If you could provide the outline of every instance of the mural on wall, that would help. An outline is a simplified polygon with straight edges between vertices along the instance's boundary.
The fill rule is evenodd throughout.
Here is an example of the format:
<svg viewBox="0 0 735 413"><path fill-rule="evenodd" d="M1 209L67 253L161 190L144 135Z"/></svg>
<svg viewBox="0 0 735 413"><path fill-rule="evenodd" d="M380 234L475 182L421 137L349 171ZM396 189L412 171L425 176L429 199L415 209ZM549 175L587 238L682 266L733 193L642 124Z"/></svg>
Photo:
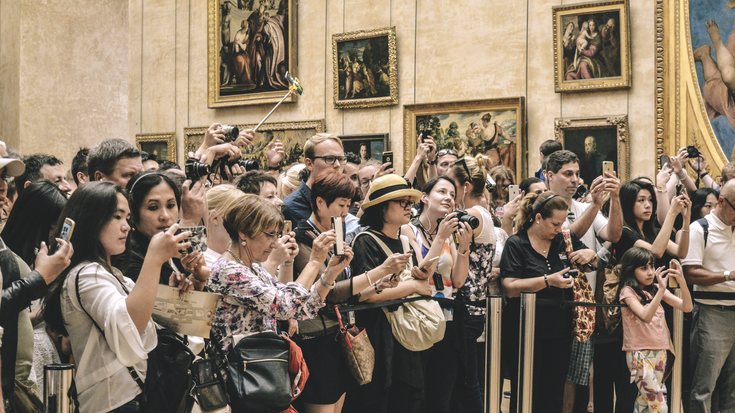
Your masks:
<svg viewBox="0 0 735 413"><path fill-rule="evenodd" d="M706 112L717 140L728 160L732 160L735 141L735 2L728 0L689 0L691 44L697 77Z"/></svg>
<svg viewBox="0 0 735 413"><path fill-rule="evenodd" d="M296 77L296 0L209 0L209 107L219 107L266 103L280 100L289 85L285 77L287 71Z"/></svg>

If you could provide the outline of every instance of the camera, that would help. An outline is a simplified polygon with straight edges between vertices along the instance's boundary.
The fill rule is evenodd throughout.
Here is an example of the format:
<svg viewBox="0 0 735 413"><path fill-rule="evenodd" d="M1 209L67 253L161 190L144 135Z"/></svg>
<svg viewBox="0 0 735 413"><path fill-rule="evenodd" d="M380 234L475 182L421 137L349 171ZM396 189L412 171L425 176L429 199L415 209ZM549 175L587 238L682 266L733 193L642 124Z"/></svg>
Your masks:
<svg viewBox="0 0 735 413"><path fill-rule="evenodd" d="M239 128L235 126L223 125L222 124L220 128L219 129L223 131L225 135L224 142L233 142L238 138L239 134Z"/></svg>
<svg viewBox="0 0 735 413"><path fill-rule="evenodd" d="M457 209L455 211L457 219L458 217L459 222L463 222L468 224L473 230L479 227L480 223L478 218L467 213L465 210Z"/></svg>
<svg viewBox="0 0 735 413"><path fill-rule="evenodd" d="M576 269L571 269L566 273L565 273L563 277L566 279L567 278L576 278L578 275L578 270Z"/></svg>
<svg viewBox="0 0 735 413"><path fill-rule="evenodd" d="M187 178L193 182L199 179L200 177L209 175L210 171L209 165L205 163L201 163L197 160L193 158L188 158L185 164L185 173Z"/></svg>
<svg viewBox="0 0 735 413"><path fill-rule="evenodd" d="M226 160L222 159L219 166L220 176L225 177L227 176L225 170L225 166L228 166L232 170L233 165L238 165L243 168L247 172L259 169L260 165L259 160L239 160L231 162L227 162Z"/></svg>
<svg viewBox="0 0 735 413"><path fill-rule="evenodd" d="M686 148L686 151L689 158L695 158L699 157L700 153L696 147L692 145L688 145Z"/></svg>

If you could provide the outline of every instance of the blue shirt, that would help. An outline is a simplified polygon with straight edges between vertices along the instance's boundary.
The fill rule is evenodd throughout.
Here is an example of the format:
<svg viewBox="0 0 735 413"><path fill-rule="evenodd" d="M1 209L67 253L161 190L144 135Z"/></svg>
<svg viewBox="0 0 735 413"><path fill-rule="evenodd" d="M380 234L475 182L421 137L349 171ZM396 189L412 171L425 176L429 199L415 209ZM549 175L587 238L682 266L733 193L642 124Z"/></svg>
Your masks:
<svg viewBox="0 0 735 413"><path fill-rule="evenodd" d="M545 178L542 172L543 168L542 166L538 171L536 171L534 175L538 178L542 180L542 182L545 182Z"/></svg>

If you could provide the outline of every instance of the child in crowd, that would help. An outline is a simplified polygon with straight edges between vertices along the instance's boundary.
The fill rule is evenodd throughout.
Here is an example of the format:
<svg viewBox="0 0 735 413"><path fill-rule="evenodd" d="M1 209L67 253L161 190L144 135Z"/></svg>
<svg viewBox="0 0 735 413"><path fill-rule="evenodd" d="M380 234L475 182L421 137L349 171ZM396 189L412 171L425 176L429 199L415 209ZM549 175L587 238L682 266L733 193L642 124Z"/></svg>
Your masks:
<svg viewBox="0 0 735 413"><path fill-rule="evenodd" d="M655 257L648 249L633 247L624 253L618 268L620 280L619 301L628 306L622 308L623 333L623 351L627 351L626 358L631 374L631 382L634 380L639 390L634 412L669 412L662 388L669 344L669 334L664 316L664 310L661 304L661 300L678 309L689 313L692 309L692 300L687 287L681 288L682 299L665 289L670 276L683 286L687 285L678 261L672 260L670 269L654 268ZM658 286L653 285L654 279L658 281Z"/></svg>

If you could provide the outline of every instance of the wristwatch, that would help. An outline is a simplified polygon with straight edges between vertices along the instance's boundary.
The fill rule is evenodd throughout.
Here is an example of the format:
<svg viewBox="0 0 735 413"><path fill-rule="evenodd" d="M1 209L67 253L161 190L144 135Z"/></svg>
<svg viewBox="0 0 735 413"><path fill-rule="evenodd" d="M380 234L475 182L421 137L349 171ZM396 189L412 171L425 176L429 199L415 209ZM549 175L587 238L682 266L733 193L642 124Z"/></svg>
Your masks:
<svg viewBox="0 0 735 413"><path fill-rule="evenodd" d="M724 271L724 275L725 281L730 281L731 277L730 279L731 271Z"/></svg>

